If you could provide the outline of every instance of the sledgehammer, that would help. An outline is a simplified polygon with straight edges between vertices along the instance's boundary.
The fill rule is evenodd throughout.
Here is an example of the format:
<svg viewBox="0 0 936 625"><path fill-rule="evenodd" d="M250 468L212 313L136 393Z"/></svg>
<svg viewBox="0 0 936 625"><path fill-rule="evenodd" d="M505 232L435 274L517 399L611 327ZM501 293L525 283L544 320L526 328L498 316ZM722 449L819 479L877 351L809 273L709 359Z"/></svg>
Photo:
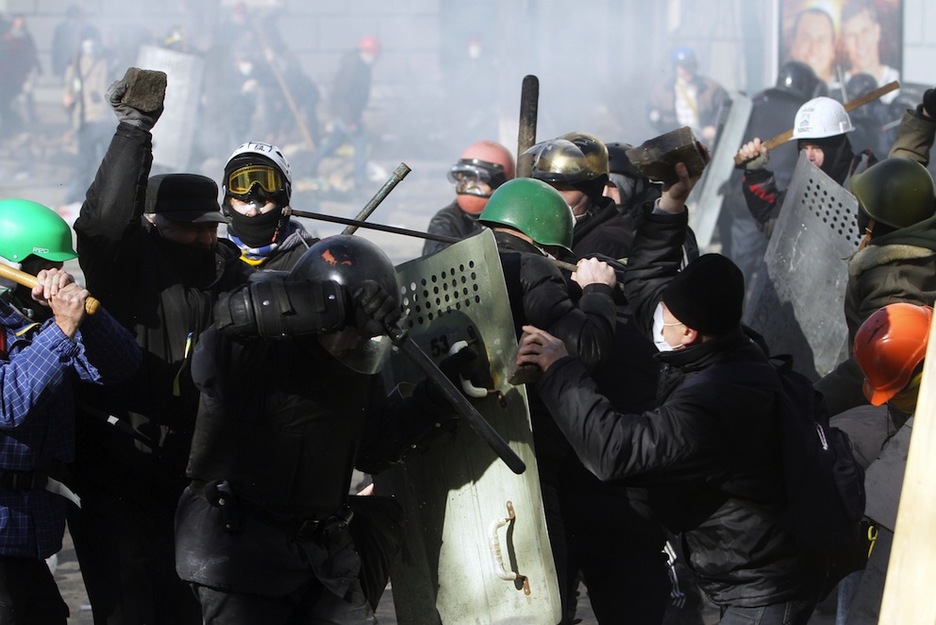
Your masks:
<svg viewBox="0 0 936 625"><path fill-rule="evenodd" d="M13 267L0 263L0 277L8 279L31 289L37 285L38 281L36 277ZM98 300L90 296L88 296L85 302L85 311L90 315L95 314L101 304Z"/></svg>

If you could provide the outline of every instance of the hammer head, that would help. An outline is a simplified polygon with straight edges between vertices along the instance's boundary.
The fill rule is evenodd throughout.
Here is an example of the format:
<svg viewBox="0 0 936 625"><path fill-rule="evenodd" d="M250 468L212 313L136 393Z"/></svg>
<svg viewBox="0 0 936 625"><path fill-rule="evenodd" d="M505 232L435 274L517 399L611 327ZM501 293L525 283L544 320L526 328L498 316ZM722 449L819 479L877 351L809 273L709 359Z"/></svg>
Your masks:
<svg viewBox="0 0 936 625"><path fill-rule="evenodd" d="M123 79L126 83L127 89L121 99L122 102L143 113L152 113L162 109L164 101L167 82L167 76L165 72L132 67L127 70Z"/></svg>
<svg viewBox="0 0 936 625"><path fill-rule="evenodd" d="M631 163L645 176L651 180L668 184L677 182L678 178L675 173L675 165L680 162L685 164L691 178L700 175L708 161L707 154L701 146L689 127L684 127L648 140L639 146L626 150L626 154Z"/></svg>

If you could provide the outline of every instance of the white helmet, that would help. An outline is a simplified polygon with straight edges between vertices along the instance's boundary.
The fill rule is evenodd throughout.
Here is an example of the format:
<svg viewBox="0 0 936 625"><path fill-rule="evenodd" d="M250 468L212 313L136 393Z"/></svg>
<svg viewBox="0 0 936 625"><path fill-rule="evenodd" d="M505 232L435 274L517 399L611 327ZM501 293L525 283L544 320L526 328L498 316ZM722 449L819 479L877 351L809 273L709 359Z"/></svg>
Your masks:
<svg viewBox="0 0 936 625"><path fill-rule="evenodd" d="M222 192L226 199L230 195L239 196L246 193L257 184L267 193L277 197L277 201L285 206L289 203L291 196L291 173L289 163L279 148L271 144L257 141L250 141L239 146L232 154L225 166Z"/></svg>
<svg viewBox="0 0 936 625"><path fill-rule="evenodd" d="M841 135L854 130L852 123L842 104L832 98L821 96L809 100L800 107L795 116L792 139L818 139Z"/></svg>

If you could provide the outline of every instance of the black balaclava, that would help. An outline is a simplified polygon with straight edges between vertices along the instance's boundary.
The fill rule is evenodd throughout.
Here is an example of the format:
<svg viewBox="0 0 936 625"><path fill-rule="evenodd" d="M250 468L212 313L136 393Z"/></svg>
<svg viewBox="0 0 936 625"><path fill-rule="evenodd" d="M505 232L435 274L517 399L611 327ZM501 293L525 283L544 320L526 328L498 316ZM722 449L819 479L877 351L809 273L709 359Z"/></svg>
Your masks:
<svg viewBox="0 0 936 625"><path fill-rule="evenodd" d="M274 242L275 237L289 219L279 207L269 212L249 217L229 208L230 224L228 228L230 233L237 237L242 242L256 249Z"/></svg>
<svg viewBox="0 0 936 625"><path fill-rule="evenodd" d="M820 169L838 183L842 185L848 175L851 162L854 156L851 144L846 134L842 134L818 139L800 139L797 144L798 150L802 150L803 146L807 144L815 145L821 148L824 154L823 163Z"/></svg>

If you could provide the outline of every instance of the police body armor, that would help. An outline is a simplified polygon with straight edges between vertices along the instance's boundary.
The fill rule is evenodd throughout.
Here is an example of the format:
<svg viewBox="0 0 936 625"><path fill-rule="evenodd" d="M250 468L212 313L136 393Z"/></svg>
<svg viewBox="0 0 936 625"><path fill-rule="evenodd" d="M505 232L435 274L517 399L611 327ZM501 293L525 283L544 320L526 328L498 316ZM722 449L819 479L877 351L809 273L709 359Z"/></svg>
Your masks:
<svg viewBox="0 0 936 625"><path fill-rule="evenodd" d="M204 395L194 435L188 473L195 481L227 480L239 501L255 505L259 510L299 518L324 518L344 505L350 484L351 472L366 418L361 397L368 395L375 379L352 371L335 360L320 347L313 336L281 341L259 340L221 345L232 357L220 359L228 369L218 375L231 377L223 382L228 396L221 399ZM251 367L251 363L281 363L273 368Z"/></svg>

